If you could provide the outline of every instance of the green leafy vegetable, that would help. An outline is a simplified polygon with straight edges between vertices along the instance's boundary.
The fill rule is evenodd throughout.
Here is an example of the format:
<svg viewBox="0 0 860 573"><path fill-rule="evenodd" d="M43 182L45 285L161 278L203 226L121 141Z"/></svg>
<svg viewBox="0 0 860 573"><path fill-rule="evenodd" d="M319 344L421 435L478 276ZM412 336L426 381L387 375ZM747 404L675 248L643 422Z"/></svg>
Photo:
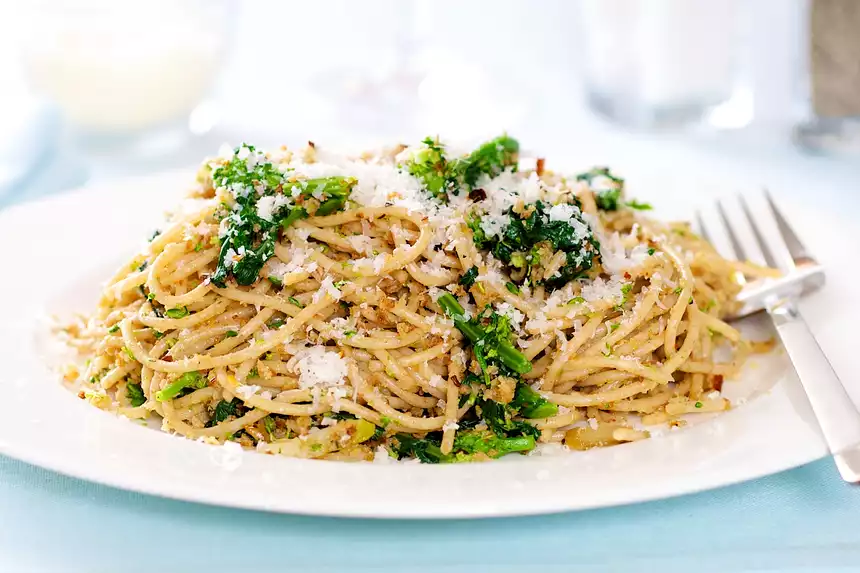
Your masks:
<svg viewBox="0 0 860 573"><path fill-rule="evenodd" d="M478 248L489 249L496 258L513 268L525 272L526 279L531 276L531 270L541 264L541 250L565 253L565 262L557 272L547 279L541 279L534 282L544 284L551 289L555 289L580 276L592 268L595 258L599 256L599 244L579 209L573 204L567 208L568 220L550 218L549 211L554 207L542 201L525 206L519 215L511 208L506 212L508 219L499 235L488 236L481 227L481 218L474 214L466 223L473 232L473 238Z"/></svg>
<svg viewBox="0 0 860 573"><path fill-rule="evenodd" d="M640 210L652 210L653 208L651 204L638 201L634 199L626 202L625 205L631 209Z"/></svg>
<svg viewBox="0 0 860 573"><path fill-rule="evenodd" d="M209 427L213 426L224 421L229 417L237 414L237 408L241 403L238 398L234 398L230 401L221 400L215 407L212 417L207 425Z"/></svg>
<svg viewBox="0 0 860 573"><path fill-rule="evenodd" d="M158 391L155 395L156 400L161 401L171 400L179 395L184 389L199 389L204 388L207 384L207 379L200 372L192 371L183 374L165 387Z"/></svg>
<svg viewBox="0 0 860 573"><path fill-rule="evenodd" d="M507 282L505 285L506 289L513 294L518 295L522 294L520 289L517 285L512 282Z"/></svg>
<svg viewBox="0 0 860 573"><path fill-rule="evenodd" d="M470 189L474 187L481 175L486 175L491 178L495 178L508 168L516 170L518 162L519 144L516 139L503 135L483 144L466 158L459 163L457 170L462 172L462 181Z"/></svg>
<svg viewBox="0 0 860 573"><path fill-rule="evenodd" d="M458 434L455 438L453 450L469 456L480 453L496 458L514 452L523 452L531 450L535 447L535 440L534 436L501 437L488 431L466 431Z"/></svg>
<svg viewBox="0 0 860 573"><path fill-rule="evenodd" d="M446 455L442 454L440 446L441 440L438 438L425 437L427 438L418 438L409 434L399 433L392 438L392 446L393 452L398 459L407 458L416 458L425 463L439 463L444 461L448 461Z"/></svg>
<svg viewBox="0 0 860 573"><path fill-rule="evenodd" d="M275 422L271 415L269 415L263 418L264 427L271 440L276 427Z"/></svg>
<svg viewBox="0 0 860 573"><path fill-rule="evenodd" d="M120 330L120 325L117 323L109 328L107 331L109 333L114 333Z"/></svg>
<svg viewBox="0 0 860 573"><path fill-rule="evenodd" d="M140 384L131 382L126 383L126 394L130 402L133 407L138 407L144 404L146 400L144 393Z"/></svg>
<svg viewBox="0 0 860 573"><path fill-rule="evenodd" d="M576 176L577 181L586 181L595 193L595 201L598 209L609 211L616 211L619 207L624 187L624 180L613 175L607 167L596 167L589 171Z"/></svg>
<svg viewBox="0 0 860 573"><path fill-rule="evenodd" d="M234 330L228 330L225 334L225 338L229 338L238 336L238 332Z"/></svg>
<svg viewBox="0 0 860 573"><path fill-rule="evenodd" d="M520 383L516 389L515 396L509 406L519 409L521 415L530 419L544 418L556 415L558 412L558 406L548 401L528 385L524 383Z"/></svg>
<svg viewBox="0 0 860 573"><path fill-rule="evenodd" d="M454 190L458 184L458 175L454 166L446 159L444 147L435 139L428 137L422 141L424 147L415 151L410 159L404 165L409 173L422 181L426 190L436 197L442 199L447 199L447 193Z"/></svg>
<svg viewBox="0 0 860 573"><path fill-rule="evenodd" d="M294 297L290 296L287 300L292 304L296 306L301 309L302 309L306 306L299 301L299 300Z"/></svg>
<svg viewBox="0 0 860 573"><path fill-rule="evenodd" d="M473 346L473 351L484 372L487 384L489 381L486 370L488 360L497 361L513 371L520 374L529 372L532 366L528 359L520 352L514 348L510 341L511 334L509 322L507 318L496 313L491 314L486 324L482 324L481 317L469 320L465 315L465 310L450 293L445 293L436 300L449 317L453 319L456 327L469 339Z"/></svg>
<svg viewBox="0 0 860 573"><path fill-rule="evenodd" d="M492 431L499 435L511 437L512 436L529 436L536 438L540 436L540 431L533 425L521 420L513 419L519 413L515 407L511 404L504 404L491 400L481 398L477 398L476 403L476 408L481 418L488 426Z"/></svg>
<svg viewBox="0 0 860 573"><path fill-rule="evenodd" d="M168 318L175 319L179 319L184 317L189 314L187 307L178 307L176 308L169 309L164 313Z"/></svg>
<svg viewBox="0 0 860 573"><path fill-rule="evenodd" d="M280 228L286 228L310 214L322 216L331 214L343 208L349 195L357 180L349 177L330 177L296 181L289 181L289 173L283 173L252 146L242 145L236 149L231 159L213 170L212 177L216 186L232 191L235 203L222 221L221 245L216 270L210 278L216 286L223 287L231 274L240 285L250 285L256 281L260 270L267 260L272 257ZM270 217L261 216L257 208L258 201L265 197L274 197Z"/></svg>
<svg viewBox="0 0 860 573"><path fill-rule="evenodd" d="M426 190L438 199L446 201L449 193L457 194L462 189L471 192L483 174L493 179L507 169L517 170L519 143L513 138L503 135L481 145L470 154L464 157L449 159L446 155L444 146L436 139L428 137L422 141L423 146L413 152L411 157L400 166L412 175L421 180Z"/></svg>
<svg viewBox="0 0 860 573"><path fill-rule="evenodd" d="M441 450L441 436L438 432L429 434L424 438L420 438L407 434L400 433L395 435L392 440L392 451L398 459L413 457L424 463L450 463L467 462L486 457L497 458L510 453L529 451L535 447L535 438L532 436L502 437L488 430L471 430L457 433L454 442L452 452L444 455Z"/></svg>
<svg viewBox="0 0 860 573"><path fill-rule="evenodd" d="M479 273L477 266L473 266L465 272L460 278L458 282L461 285L469 289L475 282Z"/></svg>

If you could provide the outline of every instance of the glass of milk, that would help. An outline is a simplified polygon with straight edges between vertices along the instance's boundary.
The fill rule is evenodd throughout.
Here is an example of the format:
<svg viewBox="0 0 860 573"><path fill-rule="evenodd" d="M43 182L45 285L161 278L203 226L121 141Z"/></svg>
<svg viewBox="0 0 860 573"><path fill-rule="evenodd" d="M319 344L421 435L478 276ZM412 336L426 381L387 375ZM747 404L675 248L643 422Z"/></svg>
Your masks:
<svg viewBox="0 0 860 573"><path fill-rule="evenodd" d="M736 0L582 0L582 37L584 41L586 97L590 106L599 114L629 126L651 128L669 128L704 122L720 127L742 127L752 119L751 97L738 96L738 47L741 43L743 19L742 6Z"/></svg>
<svg viewBox="0 0 860 573"><path fill-rule="evenodd" d="M24 21L27 33L21 42L25 73L33 89L50 99L59 110L79 142L95 147L112 147L158 136L162 142L184 135L203 134L214 126L215 118L212 106L204 102L221 68L228 36L231 7L228 0L148 0L144 2L121 2L113 0L40 0L27 5Z"/></svg>

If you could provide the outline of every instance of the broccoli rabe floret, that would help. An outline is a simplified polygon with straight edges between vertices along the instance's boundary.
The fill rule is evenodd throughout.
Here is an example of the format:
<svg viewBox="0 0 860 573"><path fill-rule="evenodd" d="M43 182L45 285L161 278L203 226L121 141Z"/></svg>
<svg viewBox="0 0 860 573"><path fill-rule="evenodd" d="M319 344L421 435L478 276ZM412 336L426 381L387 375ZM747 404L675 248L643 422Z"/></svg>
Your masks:
<svg viewBox="0 0 860 573"><path fill-rule="evenodd" d="M423 182L424 188L436 198L446 202L449 193L458 194L463 190L470 193L483 174L491 178L497 177L506 169L516 170L518 161L519 143L514 139L504 135L483 144L467 156L455 158L449 158L443 145L436 139L428 137L422 141L423 146L415 150L407 161L401 164L401 167Z"/></svg>
<svg viewBox="0 0 860 573"><path fill-rule="evenodd" d="M488 430L470 430L462 432L457 432L451 453L443 454L441 448L441 436L437 433L432 433L423 438L418 438L408 434L396 434L392 440L393 452L399 459L414 457L425 463L456 463L473 461L490 458L497 458L510 453L531 451L535 446L535 438L532 436L502 437Z"/></svg>
<svg viewBox="0 0 860 573"><path fill-rule="evenodd" d="M577 207L570 205L568 220L552 220L548 213L551 207L548 203L538 201L526 206L516 214L511 207L506 214L508 220L498 235L488 236L482 228L480 216L474 215L466 222L473 233L474 242L478 248L490 250L496 258L519 272L523 279L555 289L580 276L592 268L595 258L599 256L599 243ZM565 263L550 277L534 276L533 270L547 261L541 255L542 251L551 255L560 250L565 256Z"/></svg>
<svg viewBox="0 0 860 573"><path fill-rule="evenodd" d="M423 140L423 146L413 152L411 158L402 165L410 174L421 180L426 190L434 196L443 200L447 198L447 193L454 190L458 183L458 174L455 168L455 164L448 161L446 157L444 147L438 140L428 137Z"/></svg>
<svg viewBox="0 0 860 573"><path fill-rule="evenodd" d="M512 403L504 404L493 400L477 397L475 401L476 412L492 431L499 435L508 436L530 436L536 438L540 436L540 431L530 423L514 418L520 413Z"/></svg>
<svg viewBox="0 0 860 573"><path fill-rule="evenodd" d="M472 266L462 275L458 281L458 284L462 285L468 289L474 284L478 276L479 272L477 266Z"/></svg>
<svg viewBox="0 0 860 573"><path fill-rule="evenodd" d="M509 169L516 171L519 153L519 145L518 141L510 137L503 135L483 144L462 161L461 167L463 183L471 189L475 185L482 175L486 175L491 178L499 176L504 170Z"/></svg>
<svg viewBox="0 0 860 573"><path fill-rule="evenodd" d="M535 419L544 418L556 415L558 412L558 406L550 402L544 398L537 392L525 383L521 383L517 386L514 398L510 403L509 406L518 410L521 415L526 418Z"/></svg>
<svg viewBox="0 0 860 573"><path fill-rule="evenodd" d="M280 228L286 228L310 214L324 216L343 209L351 190L357 181L349 177L327 177L289 183L282 173L251 146L243 145L236 149L232 158L212 171L214 185L231 190L236 203L224 217L220 236L221 246L216 269L211 277L212 283L223 287L228 276L232 275L240 285L249 285L255 282L263 265L272 257ZM286 198L286 186L299 189L297 195L281 202L280 206L272 209L270 218L259 216L257 204L262 197L273 196ZM249 157L255 158L251 163Z"/></svg>
<svg viewBox="0 0 860 573"><path fill-rule="evenodd" d="M470 340L477 361L480 365L485 378L485 382L489 384L488 364L499 363L516 373L522 374L530 371L532 366L528 359L511 344L511 332L509 322L507 318L497 313L483 314L470 319L465 316L465 311L456 299L449 292L438 297L437 302L448 316L453 319L455 326Z"/></svg>
<svg viewBox="0 0 860 573"><path fill-rule="evenodd" d="M126 394L132 406L137 407L142 405L147 401L141 385L139 383L127 382L126 387Z"/></svg>
<svg viewBox="0 0 860 573"><path fill-rule="evenodd" d="M608 167L595 167L589 171L576 176L577 181L586 181L595 193L595 201L599 209L607 211L613 211L618 210L624 189L624 180L612 174Z"/></svg>

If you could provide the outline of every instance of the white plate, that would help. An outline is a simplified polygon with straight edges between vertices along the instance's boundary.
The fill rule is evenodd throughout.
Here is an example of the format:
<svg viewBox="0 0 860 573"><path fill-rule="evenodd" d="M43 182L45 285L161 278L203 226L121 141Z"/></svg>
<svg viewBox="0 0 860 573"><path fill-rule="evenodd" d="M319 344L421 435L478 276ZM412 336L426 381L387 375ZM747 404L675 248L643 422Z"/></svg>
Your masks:
<svg viewBox="0 0 860 573"><path fill-rule="evenodd" d="M0 242L4 249L0 295L5 305L0 327L3 368L0 374L0 452L69 475L135 491L212 504L316 515L413 518L468 517L535 514L639 502L722 486L791 468L823 456L826 451L806 402L783 354L757 358L740 382L726 382L726 393L749 396L746 404L713 419L642 442L554 457L509 457L496 463L444 465L345 463L278 458L185 440L122 420L97 409L68 392L47 365L55 359L41 316L92 308L102 282L155 228L164 209L174 204L188 183L190 175L173 173L87 189L0 212ZM832 264L827 289L806 304L813 326L838 368L851 363L849 336L854 319L839 309L858 301L851 291L852 271ZM831 217L827 230L816 229L813 250L832 262L850 261L843 229ZM820 218L807 210L788 209L790 217L808 231ZM638 196L658 202L669 195Z"/></svg>

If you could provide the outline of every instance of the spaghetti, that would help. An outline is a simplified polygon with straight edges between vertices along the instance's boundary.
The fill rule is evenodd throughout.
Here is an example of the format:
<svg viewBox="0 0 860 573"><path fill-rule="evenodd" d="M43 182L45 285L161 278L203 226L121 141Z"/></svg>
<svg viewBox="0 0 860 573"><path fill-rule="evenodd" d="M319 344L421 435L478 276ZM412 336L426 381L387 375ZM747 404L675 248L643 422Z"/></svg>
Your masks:
<svg viewBox="0 0 860 573"><path fill-rule="evenodd" d="M265 453L342 460L418 459L424 462L472 461L549 448L583 449L645 439L650 425L683 423L683 414L728 410L720 385L736 373L753 347L722 318L734 312L742 275L770 275L770 270L726 260L682 223L665 224L643 216L649 206L625 198L623 181L603 167L573 177L547 171L540 159L536 169L519 171L518 143L505 135L467 154L455 154L435 140L350 159L316 149L263 153L246 144L204 164L191 195L193 207L170 215L163 230L110 279L94 313L65 326L62 332L88 364L67 372L83 399L132 419L161 417L163 430L213 443L235 442Z"/></svg>

